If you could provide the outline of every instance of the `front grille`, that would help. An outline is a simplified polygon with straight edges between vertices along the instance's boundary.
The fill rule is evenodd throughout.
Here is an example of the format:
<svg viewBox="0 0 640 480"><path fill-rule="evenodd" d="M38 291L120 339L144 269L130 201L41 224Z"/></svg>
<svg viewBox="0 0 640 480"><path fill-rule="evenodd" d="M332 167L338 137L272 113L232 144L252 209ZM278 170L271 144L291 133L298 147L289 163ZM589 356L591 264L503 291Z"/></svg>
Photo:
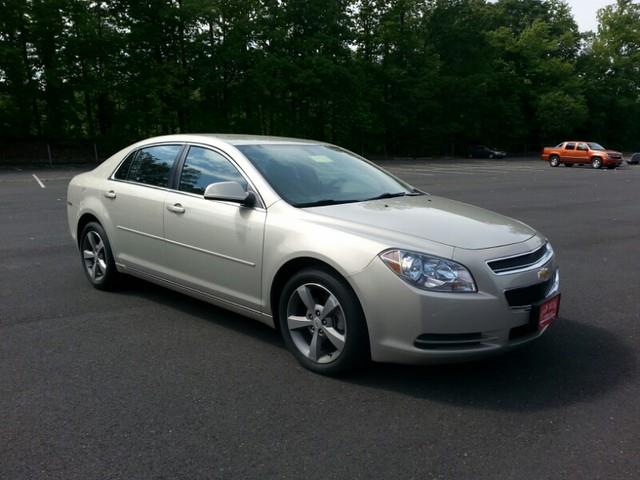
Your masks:
<svg viewBox="0 0 640 480"><path fill-rule="evenodd" d="M554 279L552 278L544 282L527 287L513 289L505 291L505 296L510 307L522 307L532 305L543 300L553 283Z"/></svg>
<svg viewBox="0 0 640 480"><path fill-rule="evenodd" d="M533 265L540 261L548 252L549 248L547 243L536 251L526 254L488 262L489 267L496 273L506 273L522 269Z"/></svg>
<svg viewBox="0 0 640 480"><path fill-rule="evenodd" d="M622 155L618 154L608 154L609 157L615 159L621 159L622 157Z"/></svg>

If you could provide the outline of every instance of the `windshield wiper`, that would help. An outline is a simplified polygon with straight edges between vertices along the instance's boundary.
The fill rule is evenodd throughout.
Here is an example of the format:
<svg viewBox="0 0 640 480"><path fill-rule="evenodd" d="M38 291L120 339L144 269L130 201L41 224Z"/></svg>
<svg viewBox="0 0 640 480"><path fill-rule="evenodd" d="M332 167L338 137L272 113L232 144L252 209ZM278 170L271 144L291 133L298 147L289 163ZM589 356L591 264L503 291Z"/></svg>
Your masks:
<svg viewBox="0 0 640 480"><path fill-rule="evenodd" d="M364 199L361 201L369 201L373 200L393 198L397 197L412 196L418 196L424 194L420 192L415 191L413 192L394 192L396 193L386 192L381 194L370 198Z"/></svg>
<svg viewBox="0 0 640 480"><path fill-rule="evenodd" d="M325 200L320 200L312 202L300 203L294 204L295 207L299 208L312 207L323 206L343 204L348 203L352 203L362 201L360 200L343 200L327 199L323 199Z"/></svg>

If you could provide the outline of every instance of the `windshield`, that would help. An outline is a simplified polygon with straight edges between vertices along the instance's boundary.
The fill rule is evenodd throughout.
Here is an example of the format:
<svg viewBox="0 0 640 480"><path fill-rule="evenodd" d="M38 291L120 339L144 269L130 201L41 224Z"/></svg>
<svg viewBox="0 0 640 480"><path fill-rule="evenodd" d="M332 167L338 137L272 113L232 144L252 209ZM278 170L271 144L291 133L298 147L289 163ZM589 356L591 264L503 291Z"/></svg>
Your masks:
<svg viewBox="0 0 640 480"><path fill-rule="evenodd" d="M291 205L298 207L304 207L363 201L378 198L389 198L393 196L415 195L419 193L363 160L339 148L325 145L285 144L265 144L261 145L238 145L237 147L254 165L278 194Z"/></svg>
<svg viewBox="0 0 640 480"><path fill-rule="evenodd" d="M588 143L589 146L591 150L600 151L606 150L605 149L605 148L599 144L597 143Z"/></svg>

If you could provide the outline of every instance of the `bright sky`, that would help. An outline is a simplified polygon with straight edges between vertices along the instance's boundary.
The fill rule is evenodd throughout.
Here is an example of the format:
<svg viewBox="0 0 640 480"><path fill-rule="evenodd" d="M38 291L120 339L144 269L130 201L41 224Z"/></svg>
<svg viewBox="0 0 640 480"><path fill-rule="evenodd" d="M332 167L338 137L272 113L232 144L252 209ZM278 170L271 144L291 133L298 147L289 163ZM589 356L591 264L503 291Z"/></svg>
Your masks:
<svg viewBox="0 0 640 480"><path fill-rule="evenodd" d="M585 31L589 30L596 31L597 27L597 11L604 6L615 3L614 0L564 0L571 6L574 17L581 31Z"/></svg>

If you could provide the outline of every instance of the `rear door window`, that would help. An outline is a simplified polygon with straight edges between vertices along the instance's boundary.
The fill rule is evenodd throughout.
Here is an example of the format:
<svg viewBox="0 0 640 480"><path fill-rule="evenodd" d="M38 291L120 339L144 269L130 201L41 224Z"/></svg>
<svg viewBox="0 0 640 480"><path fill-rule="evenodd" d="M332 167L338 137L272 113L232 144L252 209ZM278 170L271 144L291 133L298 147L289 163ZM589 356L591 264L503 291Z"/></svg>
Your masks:
<svg viewBox="0 0 640 480"><path fill-rule="evenodd" d="M168 187L171 171L178 155L182 148L182 145L158 145L147 147L139 150L133 159L127 173L126 180L153 186Z"/></svg>
<svg viewBox="0 0 640 480"><path fill-rule="evenodd" d="M242 175L232 163L222 155L212 150L200 147L191 146L186 157L180 178L179 186L179 190L202 195L209 184L228 181L234 181L240 183L245 190L247 190L248 184Z"/></svg>
<svg viewBox="0 0 640 480"><path fill-rule="evenodd" d="M587 151L588 149L587 145L584 143L579 143L577 146L577 150L580 151Z"/></svg>

